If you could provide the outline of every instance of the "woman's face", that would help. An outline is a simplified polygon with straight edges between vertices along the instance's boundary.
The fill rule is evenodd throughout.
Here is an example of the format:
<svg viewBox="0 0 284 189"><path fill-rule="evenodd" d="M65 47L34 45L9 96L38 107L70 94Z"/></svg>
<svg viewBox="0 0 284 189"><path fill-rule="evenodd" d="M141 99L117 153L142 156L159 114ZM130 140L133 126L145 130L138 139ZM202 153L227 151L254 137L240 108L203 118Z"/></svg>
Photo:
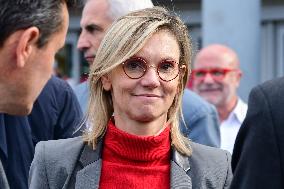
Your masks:
<svg viewBox="0 0 284 189"><path fill-rule="evenodd" d="M162 30L154 34L145 44L145 46L133 57L138 57L144 59L148 66L146 73L141 78L135 79L129 78L125 73L122 65L119 66L110 73L102 78L103 86L105 90L111 90L115 118L120 117L118 118L127 122L130 120L138 122L151 122L159 119L160 120L167 121L167 112L172 104L177 91L179 80L179 76L170 81L164 81L160 79L157 73L157 67L164 61L179 63L180 54L179 51L179 46L174 36L170 32ZM167 69L168 64L165 64L163 69Z"/></svg>

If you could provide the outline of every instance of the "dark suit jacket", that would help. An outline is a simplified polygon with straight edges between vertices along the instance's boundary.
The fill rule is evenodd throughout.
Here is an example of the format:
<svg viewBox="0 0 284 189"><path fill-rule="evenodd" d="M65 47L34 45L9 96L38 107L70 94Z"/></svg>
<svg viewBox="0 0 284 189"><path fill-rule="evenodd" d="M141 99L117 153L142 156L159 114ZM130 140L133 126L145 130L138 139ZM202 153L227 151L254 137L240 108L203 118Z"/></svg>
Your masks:
<svg viewBox="0 0 284 189"><path fill-rule="evenodd" d="M81 137L52 141L41 142L37 144L35 155L30 171L29 186L30 189L68 189L72 188L81 189L93 189L98 188L102 161L101 156L102 142L100 142L96 150L93 150L88 146L84 144ZM189 158L182 155L173 149L172 151L170 188L192 188L196 189L215 188L219 189L224 188L229 188L232 177L230 162L230 155L228 152L215 148L205 146L194 143L190 143L193 150L193 155Z"/></svg>
<svg viewBox="0 0 284 189"><path fill-rule="evenodd" d="M284 78L279 78L281 79L272 80L256 87L252 90L249 97L248 110L246 117L241 127L236 140L233 153L232 162L232 166L234 174L234 177L231 188L236 189L242 188L247 189L268 189L266 188L277 189L284 189L284 109Z"/></svg>

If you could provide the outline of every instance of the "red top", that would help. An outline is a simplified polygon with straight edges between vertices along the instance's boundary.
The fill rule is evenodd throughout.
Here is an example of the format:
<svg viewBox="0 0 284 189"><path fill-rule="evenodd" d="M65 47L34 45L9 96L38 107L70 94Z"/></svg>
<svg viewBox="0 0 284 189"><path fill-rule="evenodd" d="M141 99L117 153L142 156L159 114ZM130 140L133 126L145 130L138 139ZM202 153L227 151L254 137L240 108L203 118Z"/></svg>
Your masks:
<svg viewBox="0 0 284 189"><path fill-rule="evenodd" d="M119 189L133 188L138 189L149 189L147 188L156 189L170 189L170 128L166 127L163 132L156 136L149 136L143 137L130 134L120 130L110 121L107 130L104 141L102 156L102 168L99 189L110 189L114 188Z"/></svg>

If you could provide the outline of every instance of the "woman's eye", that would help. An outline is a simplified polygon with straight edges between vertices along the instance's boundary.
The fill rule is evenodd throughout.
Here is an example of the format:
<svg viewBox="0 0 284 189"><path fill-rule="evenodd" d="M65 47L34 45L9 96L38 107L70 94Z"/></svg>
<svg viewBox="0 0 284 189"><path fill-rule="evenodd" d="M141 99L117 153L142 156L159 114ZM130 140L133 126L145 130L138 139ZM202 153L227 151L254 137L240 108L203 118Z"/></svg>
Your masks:
<svg viewBox="0 0 284 189"><path fill-rule="evenodd" d="M129 70L144 70L145 68L145 67L144 63L137 61L129 61L128 63L127 61L126 68Z"/></svg>
<svg viewBox="0 0 284 189"><path fill-rule="evenodd" d="M173 62L165 62L161 63L159 67L159 71L166 72L172 72L170 71L174 70L175 66Z"/></svg>
<svg viewBox="0 0 284 189"><path fill-rule="evenodd" d="M130 69L134 69L138 67L139 66L137 62L130 62L128 65L128 66Z"/></svg>

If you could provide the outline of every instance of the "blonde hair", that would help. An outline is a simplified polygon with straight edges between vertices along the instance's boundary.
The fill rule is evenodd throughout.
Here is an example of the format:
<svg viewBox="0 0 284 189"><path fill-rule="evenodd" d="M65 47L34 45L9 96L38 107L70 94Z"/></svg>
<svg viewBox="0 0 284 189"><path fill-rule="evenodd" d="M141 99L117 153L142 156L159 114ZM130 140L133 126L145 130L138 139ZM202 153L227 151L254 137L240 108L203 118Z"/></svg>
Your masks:
<svg viewBox="0 0 284 189"><path fill-rule="evenodd" d="M85 119L92 129L84 134L84 140L95 149L97 144L98 140L104 136L108 123L108 122L113 114L113 107L111 95L109 91L105 91L100 78L111 71L123 62L137 53L144 45L151 36L158 31L165 30L173 34L178 42L180 50L180 57L179 64L185 66L184 74L180 74L179 77L180 81L178 87L178 91L168 112L168 121L171 125L171 144L181 153L187 155L191 155L191 149L188 142L188 139L181 134L179 128L179 121L182 116L181 103L183 92L188 79L191 55L191 43L188 35L187 28L181 20L176 16L171 14L166 9L159 7L154 7L133 12L127 15L122 17L112 24L112 25L105 36L99 48L94 62L92 65L89 78L90 94L88 111Z"/></svg>

